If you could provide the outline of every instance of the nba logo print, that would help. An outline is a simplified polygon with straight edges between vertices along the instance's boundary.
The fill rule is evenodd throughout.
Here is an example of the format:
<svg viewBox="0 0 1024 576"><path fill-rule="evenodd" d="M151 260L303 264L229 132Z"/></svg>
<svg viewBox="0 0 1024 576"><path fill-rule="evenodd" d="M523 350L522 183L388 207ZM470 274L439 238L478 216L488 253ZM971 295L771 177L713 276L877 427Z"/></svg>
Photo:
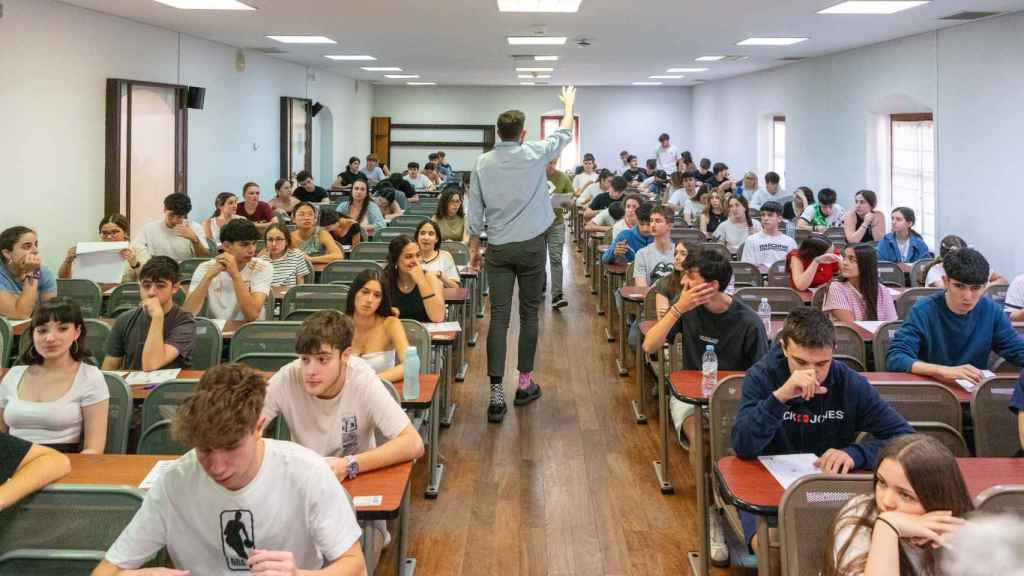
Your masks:
<svg viewBox="0 0 1024 576"><path fill-rule="evenodd" d="M344 414L341 419L342 445L342 456L353 455L358 452L358 423L356 415L352 414Z"/></svg>
<svg viewBox="0 0 1024 576"><path fill-rule="evenodd" d="M250 554L255 547L255 542L254 524L252 512L247 510L225 510L220 513L220 518L222 549L228 569L232 571L241 571L245 572L249 570L247 562Z"/></svg>

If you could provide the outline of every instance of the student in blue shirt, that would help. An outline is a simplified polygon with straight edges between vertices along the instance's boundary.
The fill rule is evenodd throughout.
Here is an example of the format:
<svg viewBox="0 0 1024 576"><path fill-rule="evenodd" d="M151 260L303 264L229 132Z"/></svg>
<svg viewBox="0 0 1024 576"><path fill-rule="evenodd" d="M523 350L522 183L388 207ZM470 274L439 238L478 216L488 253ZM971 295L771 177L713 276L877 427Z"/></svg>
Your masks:
<svg viewBox="0 0 1024 576"><path fill-rule="evenodd" d="M628 263L633 261L638 251L653 242L653 237L650 233L650 221L653 205L648 202L643 202L636 210L637 225L621 232L617 235L602 256L602 262L606 264L619 263Z"/></svg>
<svg viewBox="0 0 1024 576"><path fill-rule="evenodd" d="M38 247L38 241L35 231L23 226L15 226L6 229L0 235L0 315L11 320L29 319L37 303L55 298L57 294L56 278L52 271L40 262Z"/></svg>
<svg viewBox="0 0 1024 576"><path fill-rule="evenodd" d="M965 379L978 384L982 379L981 371L987 367L990 352L995 352L1016 365L1024 365L1024 339L1013 328L1001 305L989 298L983 297L989 278L989 265L983 255L971 248L963 248L948 253L943 259L945 290L916 302L908 317L891 341L886 358L887 367L890 371L907 372L951 383L957 379Z"/></svg>
<svg viewBox="0 0 1024 576"><path fill-rule="evenodd" d="M916 218L914 211L910 208L904 207L898 207L891 212L891 232L887 233L878 243L876 249L880 261L903 263L913 263L929 257L931 252L921 236L913 228Z"/></svg>

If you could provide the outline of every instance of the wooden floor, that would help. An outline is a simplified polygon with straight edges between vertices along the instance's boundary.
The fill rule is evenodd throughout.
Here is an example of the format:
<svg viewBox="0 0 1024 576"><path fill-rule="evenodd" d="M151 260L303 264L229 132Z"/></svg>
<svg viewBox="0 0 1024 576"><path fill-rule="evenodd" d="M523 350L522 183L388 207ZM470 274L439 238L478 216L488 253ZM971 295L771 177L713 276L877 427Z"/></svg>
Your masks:
<svg viewBox="0 0 1024 576"><path fill-rule="evenodd" d="M542 387L544 397L522 409L511 406L503 424L489 424L485 418L488 395L485 347L488 319L481 320L479 345L467 349L471 368L464 383L455 383L456 412L453 427L442 430L440 443L446 467L440 497L434 501L423 499L427 468L419 463L414 480L410 552L417 560L417 574L434 576L461 575L679 575L688 572L686 552L696 547L694 478L684 451L674 443L670 455L676 495L662 495L657 487L651 462L657 455L657 414L652 407L648 426L635 425L628 405L633 391L632 378L619 378L614 369L615 347L604 338L605 318L596 315L579 257L571 244L566 249L566 295L570 305L555 313L546 300L541 312L541 326L534 378ZM509 359L506 370L506 395L514 391L518 318L514 312L509 338ZM392 545L376 574L393 574Z"/></svg>

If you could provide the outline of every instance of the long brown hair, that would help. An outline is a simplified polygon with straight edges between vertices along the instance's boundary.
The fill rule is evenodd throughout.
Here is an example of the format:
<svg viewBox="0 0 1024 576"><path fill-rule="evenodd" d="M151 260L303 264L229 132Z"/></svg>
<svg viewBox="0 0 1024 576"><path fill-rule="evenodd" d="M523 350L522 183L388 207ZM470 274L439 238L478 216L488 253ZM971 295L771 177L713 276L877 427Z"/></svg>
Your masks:
<svg viewBox="0 0 1024 576"><path fill-rule="evenodd" d="M873 321L877 320L877 316L879 292L878 286L879 282L878 277L877 252L872 244L863 243L852 246L848 246L847 249L853 249L857 262L858 273L857 288L863 298L865 305L866 320Z"/></svg>
<svg viewBox="0 0 1024 576"><path fill-rule="evenodd" d="M891 459L900 464L919 501L926 512L946 510L961 518L974 509L960 470L952 453L938 440L923 434L909 434L891 440L882 451L875 466L875 486L878 481L878 468L884 459ZM825 549L826 556L824 576L840 576L862 570L867 560L866 554L848 560L844 558L857 533L862 530L871 530L878 512L876 499L873 494L863 516L855 517L837 518L833 525L828 544ZM930 546L925 546L924 574L935 574L936 558ZM900 576L909 576L913 574L910 562L901 545L900 550ZM848 541L835 554L836 534L852 526L853 530ZM837 566L836 558L841 560Z"/></svg>

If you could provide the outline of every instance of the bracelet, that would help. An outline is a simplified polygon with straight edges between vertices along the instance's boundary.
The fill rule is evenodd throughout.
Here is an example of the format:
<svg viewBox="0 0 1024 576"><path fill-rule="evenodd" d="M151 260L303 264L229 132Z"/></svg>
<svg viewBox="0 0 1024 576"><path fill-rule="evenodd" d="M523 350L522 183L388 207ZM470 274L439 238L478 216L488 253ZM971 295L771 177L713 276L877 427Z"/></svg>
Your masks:
<svg viewBox="0 0 1024 576"><path fill-rule="evenodd" d="M437 294L435 293L431 293L431 294L423 296L422 297L423 300L425 300L433 297Z"/></svg>
<svg viewBox="0 0 1024 576"><path fill-rule="evenodd" d="M898 537L900 536L900 532L892 523L885 519L880 516L878 516L875 521L876 523L880 521L889 526Z"/></svg>

